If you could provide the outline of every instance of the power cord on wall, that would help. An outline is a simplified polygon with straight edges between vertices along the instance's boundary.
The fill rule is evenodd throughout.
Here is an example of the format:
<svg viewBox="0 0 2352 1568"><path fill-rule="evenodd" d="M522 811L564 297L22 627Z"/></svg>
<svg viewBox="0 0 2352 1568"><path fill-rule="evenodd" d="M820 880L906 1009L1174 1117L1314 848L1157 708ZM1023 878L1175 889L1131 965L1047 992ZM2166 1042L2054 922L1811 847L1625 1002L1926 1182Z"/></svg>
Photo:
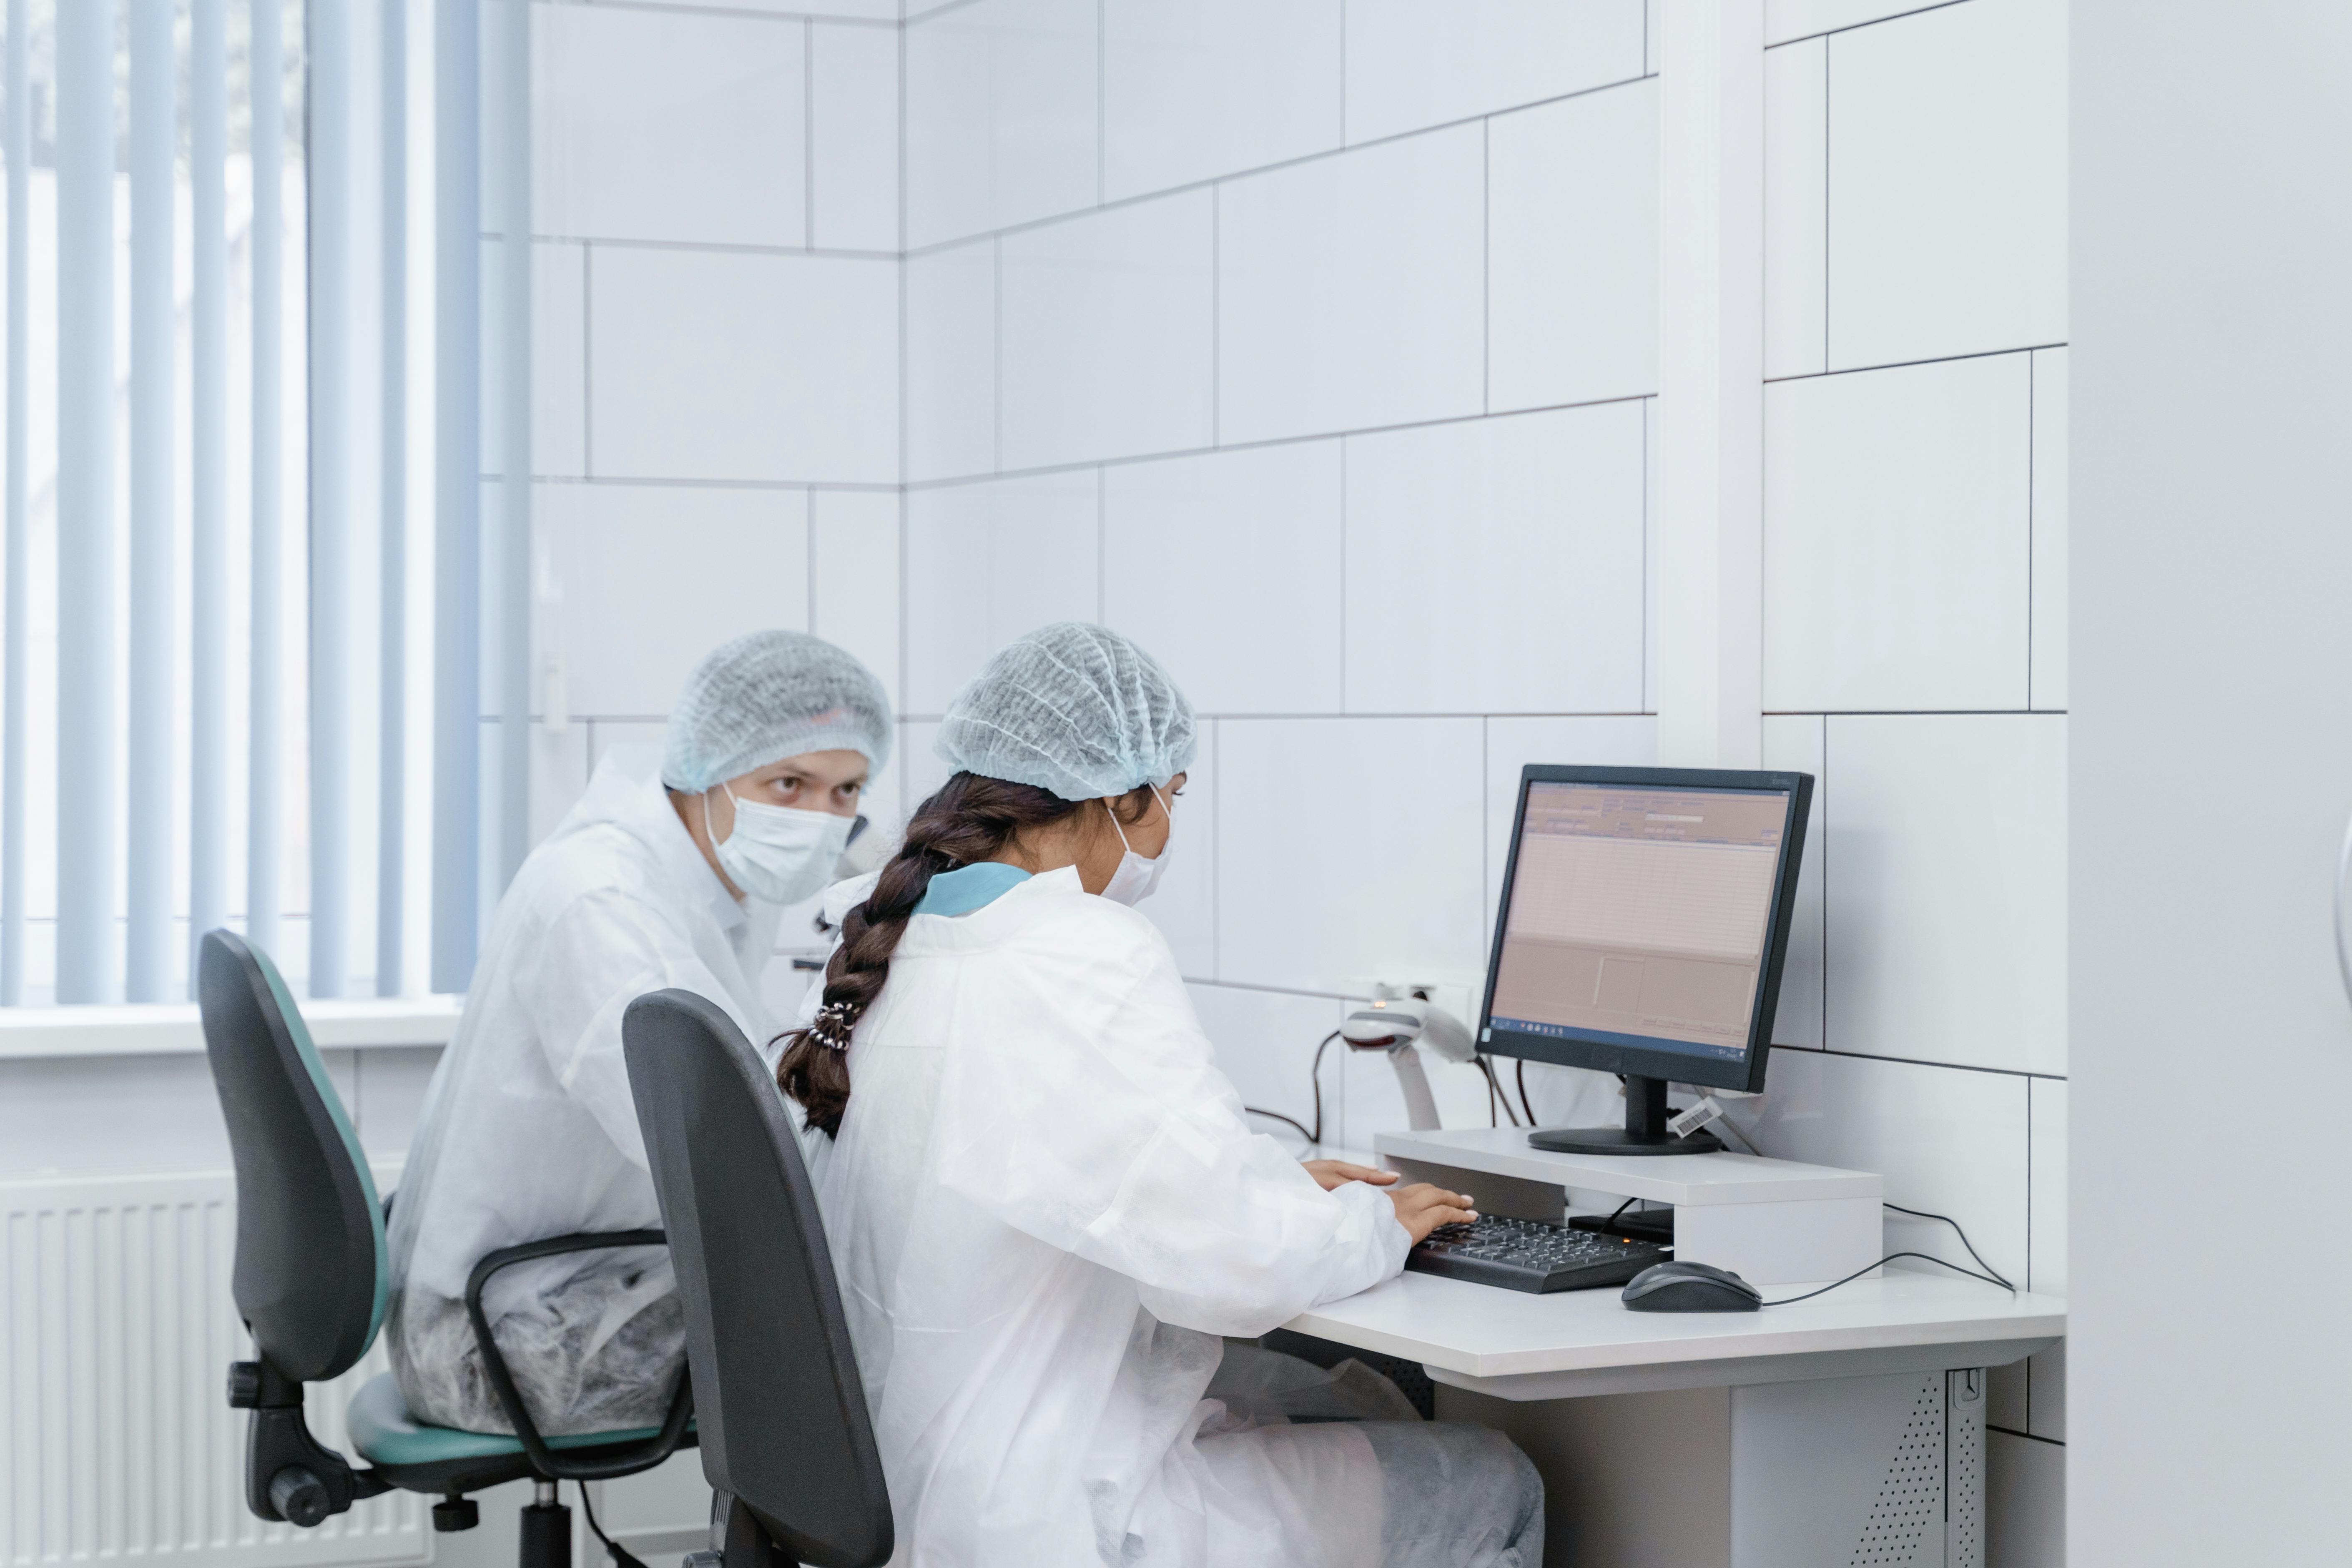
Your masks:
<svg viewBox="0 0 2352 1568"><path fill-rule="evenodd" d="M1314 1124L1312 1129L1286 1114L1244 1105L1245 1113L1276 1120L1290 1126L1304 1135L1311 1145L1321 1145L1324 1117L1319 1075L1321 1062L1329 1045L1340 1037L1340 1031L1335 1029L1318 1043L1310 1068L1314 1110Z"/></svg>

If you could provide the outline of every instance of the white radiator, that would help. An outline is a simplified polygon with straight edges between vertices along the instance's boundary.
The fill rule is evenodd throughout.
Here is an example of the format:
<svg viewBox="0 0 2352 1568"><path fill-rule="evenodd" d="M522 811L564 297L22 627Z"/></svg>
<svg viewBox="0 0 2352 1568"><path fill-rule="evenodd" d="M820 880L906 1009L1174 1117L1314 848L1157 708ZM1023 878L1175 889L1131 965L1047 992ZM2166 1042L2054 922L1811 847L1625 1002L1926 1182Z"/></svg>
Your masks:
<svg viewBox="0 0 2352 1568"><path fill-rule="evenodd" d="M425 1563L431 1556L423 1498L399 1492L362 1503L310 1531L258 1521L244 1508L241 1470L247 1414L226 1405L226 1366L252 1352L229 1292L234 1241L234 1179L225 1173L181 1176L0 1182L0 1568L149 1560L242 1568L269 1565ZM341 1413L353 1390L386 1366L381 1342L357 1369L310 1392L309 1423L321 1442L350 1457Z"/></svg>

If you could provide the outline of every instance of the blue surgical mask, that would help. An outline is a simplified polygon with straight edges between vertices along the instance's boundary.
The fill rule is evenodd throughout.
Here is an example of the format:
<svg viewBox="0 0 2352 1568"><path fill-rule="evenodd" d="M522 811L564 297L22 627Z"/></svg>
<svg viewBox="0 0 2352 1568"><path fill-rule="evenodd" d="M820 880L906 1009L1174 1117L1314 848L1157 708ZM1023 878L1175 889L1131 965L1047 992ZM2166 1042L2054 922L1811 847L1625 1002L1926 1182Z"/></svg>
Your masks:
<svg viewBox="0 0 2352 1568"><path fill-rule="evenodd" d="M1138 904L1155 891L1169 859L1170 848L1172 845L1172 803L1153 785L1153 795L1160 803L1169 821L1169 839L1157 858L1147 858L1135 852L1127 841L1116 810L1106 805L1125 849L1121 862L1099 895L1129 906Z"/></svg>
<svg viewBox="0 0 2352 1568"><path fill-rule="evenodd" d="M814 896L829 882L854 826L852 818L829 813L779 806L739 798L726 790L736 809L733 827L725 841L718 840L705 794L706 828L710 834L717 860L728 878L749 895L772 904L790 905Z"/></svg>

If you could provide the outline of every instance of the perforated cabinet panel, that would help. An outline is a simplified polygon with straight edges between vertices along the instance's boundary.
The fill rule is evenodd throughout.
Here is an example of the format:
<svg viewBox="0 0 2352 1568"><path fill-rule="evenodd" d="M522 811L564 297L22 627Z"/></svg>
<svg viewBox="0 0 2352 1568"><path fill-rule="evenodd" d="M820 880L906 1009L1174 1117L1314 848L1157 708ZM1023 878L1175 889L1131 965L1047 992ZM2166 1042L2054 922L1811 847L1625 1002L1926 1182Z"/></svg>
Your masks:
<svg viewBox="0 0 2352 1568"><path fill-rule="evenodd" d="M1924 1555L1930 1550L1940 1558L1944 1521L1945 1375L1937 1374L1922 1380L1912 1398L1910 1412L1892 1455L1888 1458L1874 1506L1863 1524L1859 1539L1849 1560L1850 1568L1901 1568L1934 1560Z"/></svg>

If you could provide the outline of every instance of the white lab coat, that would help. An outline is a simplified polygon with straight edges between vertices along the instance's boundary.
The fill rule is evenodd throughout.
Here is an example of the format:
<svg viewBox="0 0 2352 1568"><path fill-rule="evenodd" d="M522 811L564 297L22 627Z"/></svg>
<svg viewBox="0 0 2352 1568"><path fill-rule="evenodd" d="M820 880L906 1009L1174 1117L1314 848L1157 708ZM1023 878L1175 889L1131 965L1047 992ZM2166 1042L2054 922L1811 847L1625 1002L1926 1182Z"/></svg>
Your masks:
<svg viewBox="0 0 2352 1568"><path fill-rule="evenodd" d="M1309 1536L1350 1552L1381 1538L1381 1457L1360 1431L1327 1426L1232 1431L1219 1404L1202 1401L1226 1335L1260 1335L1310 1306L1359 1291L1399 1272L1410 1245L1383 1191L1354 1183L1327 1194L1274 1139L1249 1131L1236 1093L1217 1068L1166 942L1137 911L1084 892L1074 868L1037 876L969 915L913 916L851 1049L852 1096L837 1142L815 1178L898 1521L898 1563L976 1568L1108 1563L1244 1567L1326 1561Z"/></svg>
<svg viewBox="0 0 2352 1568"><path fill-rule="evenodd" d="M600 765L583 798L526 861L499 906L455 1035L434 1077L394 1203L391 1239L394 1289L387 1342L411 1413L434 1424L503 1432L509 1426L484 1382L461 1303L469 1271L484 1253L530 1239L661 1225L623 1057L620 1019L631 1000L672 985L711 998L762 1047L773 1032L758 982L774 946L779 908L733 900L678 819L658 778L660 753L652 747L615 747ZM513 1267L498 1275L484 1295L493 1331L543 1432L611 1431L658 1423L683 1356L683 1337L667 1253L639 1250L575 1254Z"/></svg>

